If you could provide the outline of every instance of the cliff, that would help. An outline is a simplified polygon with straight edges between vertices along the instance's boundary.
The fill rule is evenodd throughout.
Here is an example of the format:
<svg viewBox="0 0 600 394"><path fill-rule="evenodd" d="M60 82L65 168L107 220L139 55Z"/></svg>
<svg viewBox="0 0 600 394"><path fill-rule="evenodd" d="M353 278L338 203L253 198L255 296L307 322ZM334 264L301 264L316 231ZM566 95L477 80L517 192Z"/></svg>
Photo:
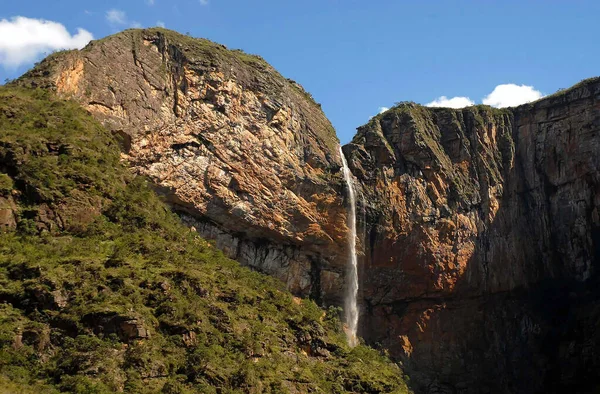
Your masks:
<svg viewBox="0 0 600 394"><path fill-rule="evenodd" d="M463 109L427 108L409 103L400 104L361 127L352 142L344 148L350 167L362 186L363 231L365 239L361 289L365 312L362 335L369 341L381 343L403 361L419 392L552 392L561 388L588 390L597 384L588 379L598 367L600 338L595 328L599 320L597 287L600 252L600 79L591 79L561 93L521 107L498 110L480 105Z"/></svg>
<svg viewBox="0 0 600 394"><path fill-rule="evenodd" d="M124 160L140 175L147 176L190 225L206 238L213 239L228 256L254 268L283 280L294 293L333 303L340 303L339 289L344 288L343 266L346 254L346 212L340 192L344 188L337 139L334 129L312 97L298 84L284 78L260 57L229 50L221 45L158 28L145 30L130 30L91 43L83 50L58 53L48 58L18 81L19 85L51 89L62 97L74 99L96 117L104 126L124 138Z"/></svg>

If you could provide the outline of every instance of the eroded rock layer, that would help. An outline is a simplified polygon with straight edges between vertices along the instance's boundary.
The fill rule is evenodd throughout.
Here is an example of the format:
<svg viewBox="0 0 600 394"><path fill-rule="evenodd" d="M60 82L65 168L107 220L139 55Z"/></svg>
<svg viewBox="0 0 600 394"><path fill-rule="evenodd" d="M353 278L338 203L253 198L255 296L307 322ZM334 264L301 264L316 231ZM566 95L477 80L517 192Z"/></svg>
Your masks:
<svg viewBox="0 0 600 394"><path fill-rule="evenodd" d="M539 102L514 109L497 110L482 106L459 110L428 108L405 103L371 120L344 149L351 168L362 186L364 219L362 224L366 239L361 285L365 314L362 334L371 342L380 342L405 363L418 392L536 392L558 387L579 387L599 367L600 341L595 329L600 319L596 292L600 249L600 82L597 78Z"/></svg>
<svg viewBox="0 0 600 394"><path fill-rule="evenodd" d="M285 79L261 58L200 39L194 39L163 29L127 31L90 44L84 50L57 54L23 77L20 83L52 88L64 96L76 99L111 130L122 135L126 152L124 158L136 172L149 177L172 204L203 236L214 239L229 256L283 280L294 293L334 302L340 299L345 258L346 211L340 193L343 188L337 139L334 129L312 97L293 81Z"/></svg>

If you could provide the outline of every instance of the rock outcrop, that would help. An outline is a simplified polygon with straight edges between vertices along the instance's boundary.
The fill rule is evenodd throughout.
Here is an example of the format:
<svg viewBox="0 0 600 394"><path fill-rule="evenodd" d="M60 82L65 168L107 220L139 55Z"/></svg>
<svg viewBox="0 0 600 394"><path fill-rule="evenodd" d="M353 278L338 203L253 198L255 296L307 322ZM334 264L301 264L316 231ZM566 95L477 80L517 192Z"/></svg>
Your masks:
<svg viewBox="0 0 600 394"><path fill-rule="evenodd" d="M22 85L51 88L63 96L75 99L112 131L123 136L124 158L138 174L149 177L186 221L205 237L211 239L232 258L283 280L294 293L333 303L339 302L345 258L346 212L342 198L343 180L339 171L341 164L336 133L319 106L299 84L284 78L259 57L232 50L206 40L190 38L164 29L128 31L91 43L84 50L59 53L48 58L19 80Z"/></svg>
<svg viewBox="0 0 600 394"><path fill-rule="evenodd" d="M598 289L600 246L600 79L586 81L567 91L529 105L501 110L480 106L458 110L427 108L409 103L402 104L371 120L344 149L351 169L362 185L364 248L361 290L364 307L362 334L368 341L381 343L403 362L418 392L549 392L561 387L575 388L597 383L587 380L600 365L600 337L597 332L599 302Z"/></svg>

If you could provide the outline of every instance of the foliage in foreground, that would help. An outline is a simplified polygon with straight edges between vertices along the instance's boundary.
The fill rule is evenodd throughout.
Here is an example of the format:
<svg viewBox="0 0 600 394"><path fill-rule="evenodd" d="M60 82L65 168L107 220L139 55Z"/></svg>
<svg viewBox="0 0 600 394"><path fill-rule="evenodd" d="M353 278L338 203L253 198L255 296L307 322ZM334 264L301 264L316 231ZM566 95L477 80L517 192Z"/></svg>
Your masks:
<svg viewBox="0 0 600 394"><path fill-rule="evenodd" d="M407 392L400 369L380 353L365 346L348 349L335 309L326 314L311 301L295 299L276 280L251 271L230 260L180 223L142 179L131 176L120 164L118 141L74 103L58 100L48 92L2 87L0 91L0 208L15 212L17 227L0 234L0 385L5 392L42 393L109 393L121 391L136 393L335 392Z"/></svg>

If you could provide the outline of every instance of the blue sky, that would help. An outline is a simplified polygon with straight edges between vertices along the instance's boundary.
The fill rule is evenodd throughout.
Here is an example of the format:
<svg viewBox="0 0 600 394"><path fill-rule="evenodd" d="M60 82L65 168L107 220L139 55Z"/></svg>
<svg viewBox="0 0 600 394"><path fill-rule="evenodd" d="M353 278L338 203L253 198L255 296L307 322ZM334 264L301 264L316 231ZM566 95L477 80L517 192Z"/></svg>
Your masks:
<svg viewBox="0 0 600 394"><path fill-rule="evenodd" d="M261 55L285 76L296 80L312 93L334 125L342 142L349 142L358 126L363 124L382 107L389 107L399 101L409 100L427 104L443 96L462 98L454 101L442 100L441 105L467 106L470 102L481 103L498 85L514 84L496 91L486 102L501 106L517 101L525 101L568 87L584 78L600 75L600 54L598 50L600 1L566 0L445 1L261 0L110 0L100 1L62 0L27 0L13 1L3 0L0 9L0 80L16 77L31 66L31 56L22 56L8 64L6 50L22 37L18 32L1 34L2 24L13 28L16 16L53 21L63 25L69 33L56 39L79 47L87 38L87 31L97 39L132 26L150 27L162 23L169 28ZM86 29L79 36L77 28Z"/></svg>

